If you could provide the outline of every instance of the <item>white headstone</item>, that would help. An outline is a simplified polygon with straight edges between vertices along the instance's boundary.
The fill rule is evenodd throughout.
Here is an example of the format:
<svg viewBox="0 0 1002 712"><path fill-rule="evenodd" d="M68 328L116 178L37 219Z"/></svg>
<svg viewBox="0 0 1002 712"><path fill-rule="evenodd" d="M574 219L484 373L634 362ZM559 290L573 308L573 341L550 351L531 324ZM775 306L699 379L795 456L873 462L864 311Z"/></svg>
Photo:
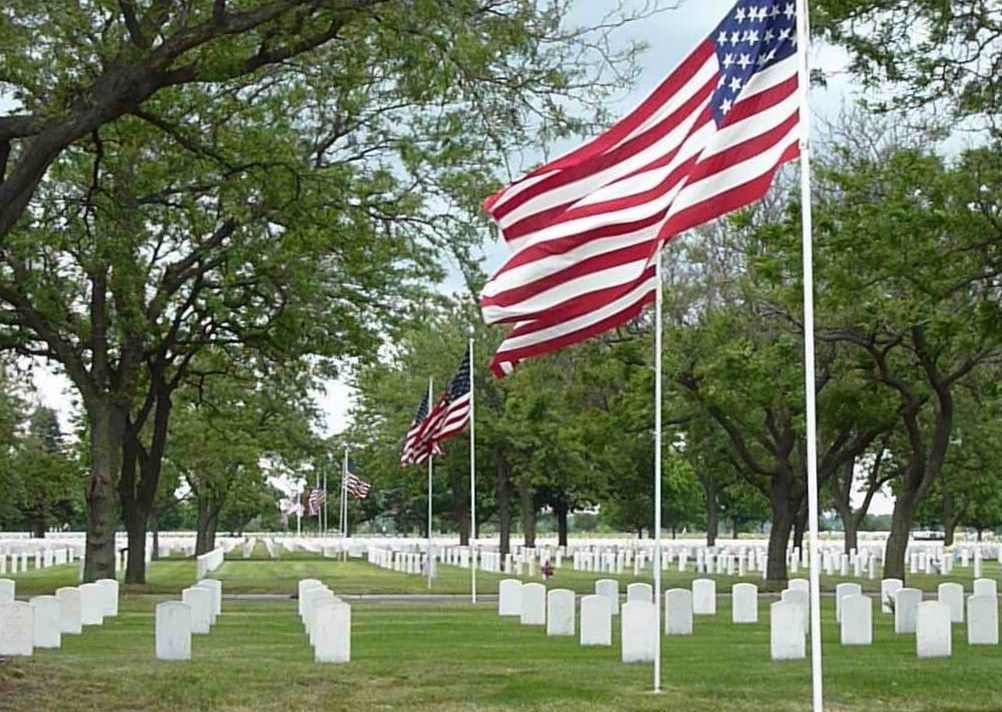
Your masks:
<svg viewBox="0 0 1002 712"><path fill-rule="evenodd" d="M653 589L651 585L646 583L630 583L627 587L627 601L638 601L653 602Z"/></svg>
<svg viewBox="0 0 1002 712"><path fill-rule="evenodd" d="M902 589L904 585L902 579L892 578L886 578L881 580L881 609L882 613L893 613L895 596L898 591Z"/></svg>
<svg viewBox="0 0 1002 712"><path fill-rule="evenodd" d="M862 595L862 589L860 585L856 583L840 583L836 585L835 593L836 611L836 622L841 622L841 603L842 599L848 596Z"/></svg>
<svg viewBox="0 0 1002 712"><path fill-rule="evenodd" d="M693 611L695 615L715 615L716 611L716 585L714 579L696 579L692 582L693 604Z"/></svg>
<svg viewBox="0 0 1002 712"><path fill-rule="evenodd" d="M305 595L309 589L317 587L323 587L322 582L316 579L308 578L310 579L302 579L298 581L297 587L298 609L301 619L304 615Z"/></svg>
<svg viewBox="0 0 1002 712"><path fill-rule="evenodd" d="M104 608L103 591L102 587L96 583L84 583L79 586L81 601L81 621L83 625L99 625L103 623Z"/></svg>
<svg viewBox="0 0 1002 712"><path fill-rule="evenodd" d="M59 648L61 644L61 606L59 600L53 595L44 595L31 598L30 603L34 611L34 632L33 645L37 648L50 649Z"/></svg>
<svg viewBox="0 0 1002 712"><path fill-rule="evenodd" d="M81 608L81 594L78 587L62 587L55 590L55 595L60 604L61 614L61 634L78 634L82 633Z"/></svg>
<svg viewBox="0 0 1002 712"><path fill-rule="evenodd" d="M556 589L547 592L546 631L547 636L573 636L575 632L575 595L573 591L568 589Z"/></svg>
<svg viewBox="0 0 1002 712"><path fill-rule="evenodd" d="M521 616L522 608L522 593L523 585L521 581L517 579L502 579L499 584L498 607L498 614L501 616Z"/></svg>
<svg viewBox="0 0 1002 712"><path fill-rule="evenodd" d="M15 580L4 578L0 578L0 603L15 600Z"/></svg>
<svg viewBox="0 0 1002 712"><path fill-rule="evenodd" d="M981 578L975 580L973 586L973 596L997 596L997 581L994 579ZM1002 547L1000 547L1000 551L1002 551Z"/></svg>
<svg viewBox="0 0 1002 712"><path fill-rule="evenodd" d="M810 584L808 579L800 578L789 579L788 588L792 590L802 590L809 593L810 589Z"/></svg>
<svg viewBox="0 0 1002 712"><path fill-rule="evenodd" d="M693 598L692 593L689 589L674 588L665 592L665 633L670 636L692 635L693 630Z"/></svg>
<svg viewBox="0 0 1002 712"><path fill-rule="evenodd" d="M522 608L519 622L524 625L546 625L546 589L544 585L539 583L527 583L522 586Z"/></svg>
<svg viewBox="0 0 1002 712"><path fill-rule="evenodd" d="M998 601L996 595L977 595L967 598L968 645L999 645Z"/></svg>
<svg viewBox="0 0 1002 712"><path fill-rule="evenodd" d="M964 590L962 585L958 583L949 582L938 585L938 600L949 607L951 615L951 622L960 623L964 622Z"/></svg>
<svg viewBox="0 0 1002 712"><path fill-rule="evenodd" d="M918 657L947 657L951 656L952 638L951 611L948 604L938 601L925 601L918 606L916 626L916 647Z"/></svg>
<svg viewBox="0 0 1002 712"><path fill-rule="evenodd" d="M155 655L158 660L190 660L192 649L192 613L191 608L188 604L175 601L164 601L155 606Z"/></svg>
<svg viewBox="0 0 1002 712"><path fill-rule="evenodd" d="M214 625L217 616L221 614L222 600L222 582L216 579L208 578L199 580L196 585L206 588L212 593L213 608L212 611L212 620Z"/></svg>
<svg viewBox="0 0 1002 712"><path fill-rule="evenodd" d="M858 645L867 646L872 644L872 600L866 596L859 594L846 596L841 599L842 606L840 623L841 645Z"/></svg>
<svg viewBox="0 0 1002 712"><path fill-rule="evenodd" d="M346 663L350 661L351 641L351 610L349 605L338 599L329 599L317 607L314 615L315 631L313 638L315 659L317 662Z"/></svg>
<svg viewBox="0 0 1002 712"><path fill-rule="evenodd" d="M611 579L600 579L595 581L595 593L606 597L609 602L610 606L611 615L618 615L620 607L619 588L619 581Z"/></svg>
<svg viewBox="0 0 1002 712"><path fill-rule="evenodd" d="M895 633L902 634L916 632L917 613L923 594L921 590L912 588L902 588L896 592L894 597Z"/></svg>
<svg viewBox="0 0 1002 712"><path fill-rule="evenodd" d="M803 613L799 605L789 601L780 601L770 605L770 642L771 660L776 661L802 659L806 657L806 643L804 631Z"/></svg>
<svg viewBox="0 0 1002 712"><path fill-rule="evenodd" d="M33 651L34 633L34 610L29 603L15 600L0 603L0 656L31 656Z"/></svg>
<svg viewBox="0 0 1002 712"><path fill-rule="evenodd" d="M654 661L658 632L656 622L656 610L653 603L642 601L629 601L621 607L621 648L622 662L626 663L641 662L650 662Z"/></svg>
<svg viewBox="0 0 1002 712"><path fill-rule="evenodd" d="M191 633L196 634L206 634L210 632L212 616L212 593L207 589L195 586L182 590L182 602L191 608Z"/></svg>
<svg viewBox="0 0 1002 712"><path fill-rule="evenodd" d="M581 601L580 642L581 646L608 646L612 644L612 620L611 607L606 596L598 594L584 596Z"/></svg>
<svg viewBox="0 0 1002 712"><path fill-rule="evenodd" d="M791 603L800 609L803 629L805 634L809 636L809 623L810 597L808 592L801 589L791 589L787 588L781 594L781 601Z"/></svg>
<svg viewBox="0 0 1002 712"><path fill-rule="evenodd" d="M758 589L755 584L747 583L739 583L732 586L732 622L737 624L752 623L758 623Z"/></svg>
<svg viewBox="0 0 1002 712"><path fill-rule="evenodd" d="M119 595L119 582L114 579L107 579L100 579L95 583L100 586L102 605L102 615L105 617L115 617L118 615Z"/></svg>

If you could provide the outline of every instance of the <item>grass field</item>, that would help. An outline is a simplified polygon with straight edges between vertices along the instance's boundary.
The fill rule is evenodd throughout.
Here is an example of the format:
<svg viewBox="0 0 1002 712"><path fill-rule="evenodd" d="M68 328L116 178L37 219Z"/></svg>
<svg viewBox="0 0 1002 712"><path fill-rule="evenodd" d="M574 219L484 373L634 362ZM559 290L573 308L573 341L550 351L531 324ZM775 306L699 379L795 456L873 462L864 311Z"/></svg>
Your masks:
<svg viewBox="0 0 1002 712"><path fill-rule="evenodd" d="M429 593L426 579L418 575L404 574L377 568L362 560L336 561L313 556L297 556L276 561L253 559L228 559L212 576L223 581L224 593L257 593L294 594L300 578L318 578L340 594L388 594ZM136 593L175 594L196 581L194 560L168 559L150 563L146 586L129 590ZM19 596L53 593L57 587L77 585L78 570L76 564L37 570L13 576ZM635 577L632 573L620 575L574 571L563 566L548 586L569 588L579 593L593 593L595 579L614 578L619 580L623 591L628 582L650 580L650 571ZM470 575L468 570L440 564L431 593L446 594L464 594L470 591ZM972 586L973 570L957 568L951 577L917 575L908 577L908 584L933 593L941 582L954 581L962 583L969 592ZM664 588L690 586L692 580L701 576L693 572L666 571L663 576ZM852 580L861 584L866 591L877 592L881 583L877 580L822 577L822 590L831 591L841 580ZM498 581L505 575L478 572L478 592L496 594ZM718 592L728 593L731 585L740 581L762 582L760 577L743 577L712 576L717 580ZM984 562L983 576L1002 578L1002 569L994 562ZM806 571L795 575L806 576Z"/></svg>
<svg viewBox="0 0 1002 712"><path fill-rule="evenodd" d="M809 662L771 663L768 659L767 603L762 602L759 625L731 625L729 603L722 598L716 618L698 618L692 638L664 638L664 695L649 695L651 666L619 663L618 631L612 648L581 648L575 638L547 638L541 628L519 626L517 620L498 618L492 605L381 603L353 604L353 662L342 666L315 664L293 601L228 601L212 633L195 638L193 662L157 663L153 657L153 598L133 595L124 601L120 616L77 636L65 636L61 650L37 651L33 659L12 659L0 665L0 709L16 712L103 710L187 711L370 710L666 710L670 712L782 712L809 708ZM917 660L912 636L894 636L889 616L876 615L875 645L864 649L838 646L831 601L825 602L826 708L835 712L986 712L1002 709L1002 649L967 647L962 626L955 627L953 659Z"/></svg>

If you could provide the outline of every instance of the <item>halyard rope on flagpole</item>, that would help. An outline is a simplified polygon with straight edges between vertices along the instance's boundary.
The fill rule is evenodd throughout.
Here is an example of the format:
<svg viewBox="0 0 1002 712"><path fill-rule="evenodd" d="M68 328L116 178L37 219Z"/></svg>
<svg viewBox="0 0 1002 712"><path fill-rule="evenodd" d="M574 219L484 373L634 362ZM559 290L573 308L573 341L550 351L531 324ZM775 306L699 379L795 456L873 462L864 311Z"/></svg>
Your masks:
<svg viewBox="0 0 1002 712"><path fill-rule="evenodd" d="M807 458L809 537L811 661L812 675L812 708L814 712L823 712L823 684L820 613L820 589L818 539L818 513L816 387L814 325L814 290L812 234L810 113L808 103L810 75L809 63L810 29L808 0L797 0L800 125L802 236L803 270L805 391Z"/></svg>

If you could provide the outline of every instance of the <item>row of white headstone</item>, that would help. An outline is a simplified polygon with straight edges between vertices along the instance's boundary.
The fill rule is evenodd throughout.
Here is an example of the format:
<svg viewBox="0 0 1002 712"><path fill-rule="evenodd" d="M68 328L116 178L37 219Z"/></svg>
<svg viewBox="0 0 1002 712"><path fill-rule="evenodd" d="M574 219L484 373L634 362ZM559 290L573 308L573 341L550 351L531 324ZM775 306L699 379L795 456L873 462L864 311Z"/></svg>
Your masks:
<svg viewBox="0 0 1002 712"><path fill-rule="evenodd" d="M106 617L115 617L118 613L119 583L113 579L105 579L75 587L63 587L56 590L55 595L34 596L27 602L15 600L15 581L8 579L0 579L0 656L31 656L35 648L45 649L60 648L63 634L74 635L81 634L83 626L101 625Z"/></svg>
<svg viewBox="0 0 1002 712"><path fill-rule="evenodd" d="M384 569L410 574L420 574L425 571L426 557L424 553L409 551L400 551L387 548L371 547L367 547L367 559L369 563Z"/></svg>
<svg viewBox="0 0 1002 712"><path fill-rule="evenodd" d="M201 580L209 573L216 571L224 561L225 549L222 547L218 547L206 553L196 557L196 580Z"/></svg>
<svg viewBox="0 0 1002 712"><path fill-rule="evenodd" d="M314 651L314 658L317 662L336 663L350 663L351 651L351 610L349 605L331 591L327 586L317 579L303 579L298 583L298 600L299 614Z"/></svg>
<svg viewBox="0 0 1002 712"><path fill-rule="evenodd" d="M181 601L164 601L155 606L155 655L158 660L173 661L190 660L192 656L192 634L208 634L222 611L222 584L219 580L205 578L197 582L195 586L183 589Z"/></svg>

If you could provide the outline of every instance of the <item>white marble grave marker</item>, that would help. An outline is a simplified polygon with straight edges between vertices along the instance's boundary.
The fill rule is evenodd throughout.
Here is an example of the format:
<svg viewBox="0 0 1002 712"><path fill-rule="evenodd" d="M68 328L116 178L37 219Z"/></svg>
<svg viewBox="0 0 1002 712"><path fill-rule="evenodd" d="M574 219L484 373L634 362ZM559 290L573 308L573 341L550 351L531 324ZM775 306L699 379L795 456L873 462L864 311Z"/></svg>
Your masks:
<svg viewBox="0 0 1002 712"><path fill-rule="evenodd" d="M609 579L600 579L595 582L595 593L606 597L609 602L611 615L618 615L620 610L619 583L617 580Z"/></svg>
<svg viewBox="0 0 1002 712"><path fill-rule="evenodd" d="M338 599L332 597L318 606L314 614L315 630L313 637L314 653L316 662L339 663L346 663L350 661L351 641L351 610L349 605Z"/></svg>
<svg viewBox="0 0 1002 712"><path fill-rule="evenodd" d="M33 644L35 648L52 649L60 648L61 643L61 606L58 598L53 595L44 595L31 598L30 603L34 612L34 629Z"/></svg>
<svg viewBox="0 0 1002 712"><path fill-rule="evenodd" d="M896 593L904 587L903 580L895 578L886 578L881 580L881 609L882 613L890 613L894 612L894 603Z"/></svg>
<svg viewBox="0 0 1002 712"><path fill-rule="evenodd" d="M696 579L692 582L693 604L693 611L695 615L715 615L716 611L716 585L714 579Z"/></svg>
<svg viewBox="0 0 1002 712"><path fill-rule="evenodd" d="M612 620L611 607L607 597L600 594L595 594L582 597L581 601L580 642L581 646L610 646L612 642Z"/></svg>
<svg viewBox="0 0 1002 712"><path fill-rule="evenodd" d="M670 636L676 636L691 635L693 631L693 598L692 593L689 589L674 588L665 592L665 633Z"/></svg>
<svg viewBox="0 0 1002 712"><path fill-rule="evenodd" d="M174 601L164 601L155 606L155 654L157 659L173 661L191 659L192 646L192 614L191 607L185 603Z"/></svg>
<svg viewBox="0 0 1002 712"><path fill-rule="evenodd" d="M621 607L621 648L622 662L626 663L643 662L653 662L658 633L656 622L656 610L653 603L642 601L629 601Z"/></svg>
<svg viewBox="0 0 1002 712"><path fill-rule="evenodd" d="M967 598L968 645L999 645L998 601L996 596L977 595Z"/></svg>
<svg viewBox="0 0 1002 712"><path fill-rule="evenodd" d="M100 587L103 617L115 617L118 615L119 597L119 582L114 579L107 578L105 579L100 579L95 583Z"/></svg>
<svg viewBox="0 0 1002 712"><path fill-rule="evenodd" d="M81 621L83 625L99 625L103 623L104 604L102 587L96 583L84 583L79 586L81 601Z"/></svg>
<svg viewBox="0 0 1002 712"><path fill-rule="evenodd" d="M835 593L836 611L836 622L841 622L841 605L842 599L848 596L862 595L862 589L860 585L855 583L840 583L836 585Z"/></svg>
<svg viewBox="0 0 1002 712"><path fill-rule="evenodd" d="M34 610L29 603L15 600L0 603L0 656L31 656L33 651L34 633Z"/></svg>
<svg viewBox="0 0 1002 712"><path fill-rule="evenodd" d="M60 604L61 614L61 634L80 634L82 630L81 607L81 594L78 587L61 587L56 590L55 595Z"/></svg>
<svg viewBox="0 0 1002 712"><path fill-rule="evenodd" d="M951 622L956 623L962 623L964 620L964 590L962 585L958 583L947 582L943 583L938 586L938 600L949 607L951 616Z"/></svg>
<svg viewBox="0 0 1002 712"><path fill-rule="evenodd" d="M547 636L573 636L575 632L575 595L573 591L568 589L556 589L547 592L546 631Z"/></svg>
<svg viewBox="0 0 1002 712"><path fill-rule="evenodd" d="M780 601L770 605L770 645L771 659L774 661L802 659L806 657L806 643L802 611L798 605L789 601Z"/></svg>
<svg viewBox="0 0 1002 712"><path fill-rule="evenodd" d="M520 621L524 625L546 625L546 589L544 585L539 583L529 583L522 586L522 605Z"/></svg>
<svg viewBox="0 0 1002 712"><path fill-rule="evenodd" d="M521 616L522 609L523 585L521 581L517 579L502 579L499 584L498 607L498 615L503 616Z"/></svg>
<svg viewBox="0 0 1002 712"><path fill-rule="evenodd" d="M951 611L948 605L940 601L926 601L919 604L916 619L916 647L918 657L947 657L951 656L952 639Z"/></svg>
<svg viewBox="0 0 1002 712"><path fill-rule="evenodd" d="M737 624L758 623L758 589L755 584L747 583L739 583L732 586L732 622Z"/></svg>
<svg viewBox="0 0 1002 712"><path fill-rule="evenodd" d="M636 601L653 602L653 588L650 584L644 583L630 583L627 587L627 602Z"/></svg>
<svg viewBox="0 0 1002 712"><path fill-rule="evenodd" d="M896 592L894 597L895 633L899 634L914 633L916 629L918 608L922 601L923 592L919 589L909 588L902 588Z"/></svg>
<svg viewBox="0 0 1002 712"><path fill-rule="evenodd" d="M207 589L195 586L182 590L182 602L190 607L191 613L191 633L196 634L206 634L210 632L211 626L212 602L212 593Z"/></svg>
<svg viewBox="0 0 1002 712"><path fill-rule="evenodd" d="M858 594L846 596L840 600L842 605L840 623L841 645L858 645L867 646L872 644L872 600L867 596Z"/></svg>
<svg viewBox="0 0 1002 712"><path fill-rule="evenodd" d="M980 578L975 580L973 586L973 596L997 596L997 583L995 579Z"/></svg>

